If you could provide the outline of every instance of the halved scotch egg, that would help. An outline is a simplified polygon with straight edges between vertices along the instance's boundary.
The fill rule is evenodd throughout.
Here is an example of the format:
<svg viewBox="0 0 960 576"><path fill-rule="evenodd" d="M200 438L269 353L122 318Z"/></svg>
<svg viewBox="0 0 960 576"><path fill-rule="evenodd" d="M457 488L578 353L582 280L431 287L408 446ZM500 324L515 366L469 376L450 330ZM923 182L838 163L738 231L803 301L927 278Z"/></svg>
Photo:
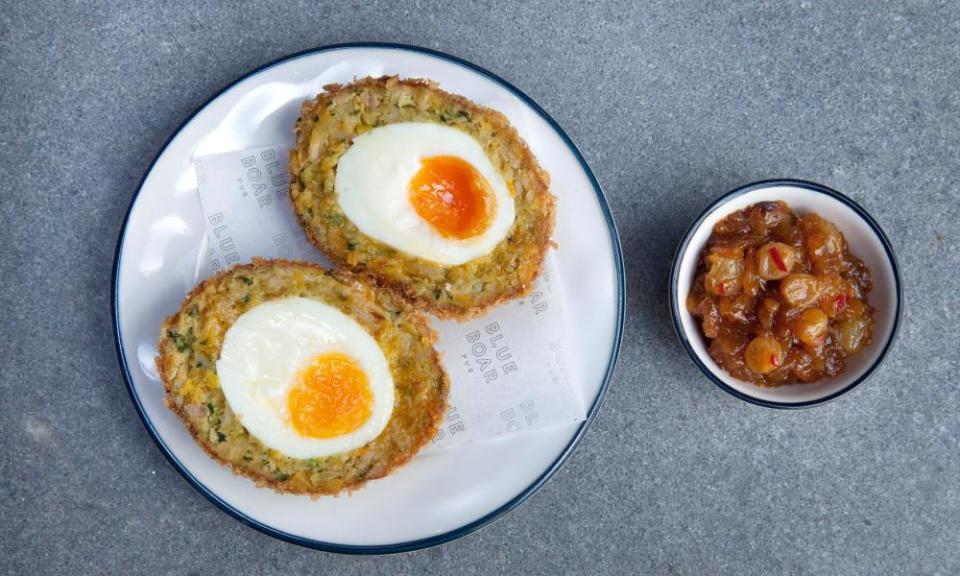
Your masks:
<svg viewBox="0 0 960 576"><path fill-rule="evenodd" d="M423 317L402 300L347 272L332 272L310 264L278 260L257 260L253 264L234 267L204 282L186 297L179 311L164 321L157 362L166 390L166 403L179 415L204 449L239 473L280 491L320 495L358 488L365 481L383 476L406 461L434 435L445 405L449 384L432 344L434 336Z"/></svg>
<svg viewBox="0 0 960 576"><path fill-rule="evenodd" d="M429 82L386 77L363 79L346 86L332 85L303 107L296 126L297 144L290 156L292 206L309 239L335 263L370 276L441 318L471 317L502 301L525 294L532 287L540 271L554 225L554 197L550 194L547 176L521 138L502 114L441 90Z"/></svg>

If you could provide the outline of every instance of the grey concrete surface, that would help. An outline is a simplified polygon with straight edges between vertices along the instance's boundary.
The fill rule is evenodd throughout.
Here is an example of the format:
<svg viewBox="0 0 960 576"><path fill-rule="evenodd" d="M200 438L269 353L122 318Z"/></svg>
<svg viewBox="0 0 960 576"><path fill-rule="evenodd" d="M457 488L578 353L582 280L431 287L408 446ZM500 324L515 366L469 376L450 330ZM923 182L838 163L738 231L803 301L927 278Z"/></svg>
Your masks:
<svg viewBox="0 0 960 576"><path fill-rule="evenodd" d="M558 574L562 573L721 574L957 574L960 570L960 380L958 371L960 306L960 3L795 0L783 3L655 2L487 3L292 3L252 1L241 6L139 2L124 5L4 1L0 7L0 225L2 308L0 359L0 574ZM129 402L114 356L109 303L111 263L120 222L141 176L165 139L205 98L246 71L288 53L324 44L358 40L399 41L440 49L487 67L525 90L559 121L582 150L606 190L622 235L628 270L628 313L621 361L606 403L580 448L552 481L521 508L480 532L435 549L391 557L348 557L320 553L270 539L221 513L180 478L149 439ZM672 251L686 225L712 198L740 184L768 177L796 177L822 182L854 196L885 226L901 257L908 301L900 338L885 365L869 383L838 401L811 411L785 412L754 407L728 396L700 375L675 340L665 308L665 283Z"/></svg>

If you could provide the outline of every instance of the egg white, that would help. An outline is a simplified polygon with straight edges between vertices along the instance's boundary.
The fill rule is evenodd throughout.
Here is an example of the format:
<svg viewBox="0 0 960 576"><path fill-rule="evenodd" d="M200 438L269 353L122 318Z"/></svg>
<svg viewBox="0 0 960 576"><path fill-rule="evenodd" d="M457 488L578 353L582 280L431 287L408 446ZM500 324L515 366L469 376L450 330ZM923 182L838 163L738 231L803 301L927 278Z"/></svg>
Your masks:
<svg viewBox="0 0 960 576"><path fill-rule="evenodd" d="M351 146L340 158L336 172L335 187L339 204L343 212L362 233L406 253L444 265L459 265L489 253L506 237L515 219L515 202L502 176L493 166L481 145L467 133L447 126L432 123L408 122L378 127L355 138ZM488 228L479 235L465 239L446 238L435 230L429 222L418 215L409 199L408 183L421 168L421 159L433 156L456 156L471 164L489 183L494 196L495 212Z"/></svg>
<svg viewBox="0 0 960 576"><path fill-rule="evenodd" d="M327 456L355 449L375 439L388 424L394 405L394 384L386 358L374 338L355 320L334 307L309 298L291 297L261 303L241 315L226 333L216 366L221 388L229 405L247 431L267 446L293 458L307 458ZM318 354L340 352L356 360L367 377L373 398L372 413L366 422L354 431L334 438L322 439L301 436L292 426L286 397L300 374Z"/></svg>

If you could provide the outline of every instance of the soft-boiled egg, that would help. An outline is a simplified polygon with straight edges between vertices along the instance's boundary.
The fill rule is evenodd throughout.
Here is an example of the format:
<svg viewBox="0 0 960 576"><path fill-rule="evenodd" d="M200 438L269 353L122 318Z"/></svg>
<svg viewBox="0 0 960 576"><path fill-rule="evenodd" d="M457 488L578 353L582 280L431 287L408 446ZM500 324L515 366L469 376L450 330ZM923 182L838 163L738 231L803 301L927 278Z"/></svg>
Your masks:
<svg viewBox="0 0 960 576"><path fill-rule="evenodd" d="M489 253L507 236L515 218L515 203L510 189L479 143L467 133L444 125L421 122L391 124L375 128L355 138L351 146L339 159L335 181L335 189L341 210L362 233L402 251L443 265L459 265Z"/></svg>
<svg viewBox="0 0 960 576"><path fill-rule="evenodd" d="M290 297L261 303L241 315L227 331L216 366L221 388L230 407L248 431L265 445L293 458L323 457L355 449L375 439L386 427L394 407L394 384L385 355L373 337L355 320L334 307L310 298Z"/></svg>

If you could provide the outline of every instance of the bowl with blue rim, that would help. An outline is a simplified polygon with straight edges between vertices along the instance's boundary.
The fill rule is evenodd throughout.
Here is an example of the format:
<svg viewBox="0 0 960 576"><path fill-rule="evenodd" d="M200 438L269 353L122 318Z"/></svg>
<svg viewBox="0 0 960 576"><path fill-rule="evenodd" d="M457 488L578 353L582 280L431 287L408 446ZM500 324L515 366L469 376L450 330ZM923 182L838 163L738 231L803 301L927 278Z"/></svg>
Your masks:
<svg viewBox="0 0 960 576"><path fill-rule="evenodd" d="M820 405L853 390L875 373L889 352L896 337L903 309L903 289L896 257L889 239L875 219L860 205L842 193L820 184L799 180L779 179L752 183L727 192L712 203L695 219L682 238L675 254L670 274L669 301L673 323L681 344L704 375L722 389L738 398L759 405L776 408L800 408ZM850 253L861 259L872 274L872 288L867 297L867 304L873 308L872 340L848 360L844 370L837 375L809 383L786 384L776 387L761 386L736 378L723 369L708 353L709 342L702 332L700 321L687 309L686 302L692 288L700 259L716 224L728 215L758 203L785 201L796 214L816 213L834 224L845 237Z"/></svg>

